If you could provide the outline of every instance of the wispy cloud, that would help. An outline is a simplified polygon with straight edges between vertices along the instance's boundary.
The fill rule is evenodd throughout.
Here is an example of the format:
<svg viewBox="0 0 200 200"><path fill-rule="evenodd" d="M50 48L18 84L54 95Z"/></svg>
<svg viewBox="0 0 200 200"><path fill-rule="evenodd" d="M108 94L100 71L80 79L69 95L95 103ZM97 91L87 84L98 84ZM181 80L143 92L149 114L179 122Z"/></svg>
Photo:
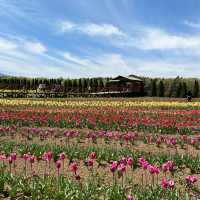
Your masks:
<svg viewBox="0 0 200 200"><path fill-rule="evenodd" d="M61 58L55 54L51 48L51 54L48 54L48 47L44 46L41 42L29 39L24 39L23 37L15 36L9 37L0 37L0 71L6 74L18 75L27 76L43 76L54 77L63 76L65 77L74 76L74 71L75 65L72 64Z"/></svg>
<svg viewBox="0 0 200 200"><path fill-rule="evenodd" d="M131 34L131 32L128 33L118 27L111 24L101 24L89 23L77 24L73 22L69 21L64 21L61 25L61 32L78 32L92 36L100 36L105 37L111 45L113 45L117 47L124 48L130 47L146 51L150 50L165 51L163 50L185 51L187 50L191 52L198 53L200 52L200 35L174 34L168 32L162 29L153 27L136 26ZM117 37L111 37L113 36L119 36Z"/></svg>
<svg viewBox="0 0 200 200"><path fill-rule="evenodd" d="M190 50L199 51L200 49L200 34L199 36L193 35L185 35L187 34L181 35L175 34L171 34L161 29L157 28L143 28L145 29L141 29L141 32L139 36L134 40L130 44L137 47L137 48L145 50Z"/></svg>
<svg viewBox="0 0 200 200"><path fill-rule="evenodd" d="M14 43L10 41L3 38L0 38L0 52L8 51L15 50L17 47L18 46Z"/></svg>
<svg viewBox="0 0 200 200"><path fill-rule="evenodd" d="M154 23L148 24L152 20L147 18L148 12L141 16L139 12L144 13L145 9L140 8L141 4L136 10L138 3L131 0L121 0L120 3L114 0L108 1L105 0L97 2L92 0L88 1L81 1L77 3L73 0L59 2L55 1L50 3L46 0L43 1L37 0L32 1L22 0L15 1L11 0L0 0L0 16L1 20L0 29L0 71L17 75L29 76L66 77L111 76L134 73L139 75L154 76L175 76L179 75L186 76L200 76L200 61L198 60L200 53L200 21L184 21L184 27L175 27L175 24L182 22L185 17L181 16L175 19L176 22L170 24L170 29L165 21L167 17L159 13L159 20ZM151 16L153 20L157 17L152 11ZM153 2L150 10L153 10L155 6ZM67 20L59 21L62 19L74 19L74 21ZM187 19L192 19L195 17L191 16ZM135 7L136 12L133 12L133 7ZM93 12L86 12L93 9ZM159 21L163 26L159 26ZM60 34L55 34L58 30Z"/></svg>
<svg viewBox="0 0 200 200"><path fill-rule="evenodd" d="M29 41L24 43L26 49L31 52L34 53L38 54L42 54L48 51L47 50L47 49L42 43L38 42L31 42Z"/></svg>
<svg viewBox="0 0 200 200"><path fill-rule="evenodd" d="M183 24L185 24L187 26L194 28L200 29L200 21L198 22L194 22L186 20L185 20Z"/></svg>
<svg viewBox="0 0 200 200"><path fill-rule="evenodd" d="M22 42L20 41L12 41L7 38L6 37L6 41L10 43L11 48L7 48L7 50L0 54L0 71L9 74L25 76L50 77L67 77L74 78L79 77L104 76L115 76L120 74L124 75L131 74L135 74L147 76L175 76L179 75L184 76L192 76L194 71L197 76L200 76L200 72L199 68L200 62L198 61L194 61L190 60L181 58L183 57L171 58L154 59L148 58L139 58L132 56L128 56L117 53L108 52L102 53L94 53L83 56L72 53L68 51L63 52L59 51L55 51L46 47L45 48L49 50L41 54L37 54L30 51L27 51L26 46L23 50L21 46ZM29 42L32 43L31 39Z"/></svg>
<svg viewBox="0 0 200 200"><path fill-rule="evenodd" d="M118 36L125 36L125 33L122 31L117 27L111 24L107 24L105 23L101 24L91 23L86 23L80 24L69 21L62 21L61 24L60 28L62 32L66 32L75 31L83 33L90 36L101 36L105 37Z"/></svg>
<svg viewBox="0 0 200 200"><path fill-rule="evenodd" d="M64 20L66 21L62 21L60 24L61 33L62 32L64 32L73 31L77 29L77 24L74 23L70 21Z"/></svg>
<svg viewBox="0 0 200 200"><path fill-rule="evenodd" d="M73 55L69 52L64 52L63 55L64 59L68 60L69 61L80 65L87 66L91 64L89 60L80 58L74 55Z"/></svg>
<svg viewBox="0 0 200 200"><path fill-rule="evenodd" d="M37 41L24 39L23 37L13 37L15 36L7 37L1 37L0 35L0 51L7 51L4 53L9 53L13 51L27 51L36 54L45 54L43 53L47 52L47 48L40 42Z"/></svg>

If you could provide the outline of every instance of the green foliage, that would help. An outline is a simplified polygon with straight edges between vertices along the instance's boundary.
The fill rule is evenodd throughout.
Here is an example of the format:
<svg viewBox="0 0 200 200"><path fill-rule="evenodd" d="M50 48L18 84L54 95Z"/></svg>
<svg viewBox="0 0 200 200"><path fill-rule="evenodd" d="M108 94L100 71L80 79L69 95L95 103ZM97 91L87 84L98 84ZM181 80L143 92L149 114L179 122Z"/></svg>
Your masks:
<svg viewBox="0 0 200 200"><path fill-rule="evenodd" d="M161 80L160 80L158 88L159 91L158 94L159 97L164 97L164 91L165 93L164 89L165 90L163 81Z"/></svg>
<svg viewBox="0 0 200 200"><path fill-rule="evenodd" d="M91 78L69 79L64 79L60 78L56 79L36 78L10 77L0 77L0 89L5 90L36 90L40 84L46 84L48 89L52 88L54 84L62 85L64 92L88 92L88 88L90 85L91 92L95 92L105 87L110 79L111 78L101 78L103 77L95 78ZM200 79L185 78L179 77L173 78L151 78L145 77L143 78L144 82L144 94L147 96L151 96L156 97L154 96L167 97L185 97L188 91L193 91L193 96L198 98L199 94L199 89Z"/></svg>
<svg viewBox="0 0 200 200"><path fill-rule="evenodd" d="M199 84L198 80L195 80L194 87L194 92L193 93L194 97L199 97Z"/></svg>
<svg viewBox="0 0 200 200"><path fill-rule="evenodd" d="M151 96L153 97L157 96L157 79L152 79L151 84Z"/></svg>

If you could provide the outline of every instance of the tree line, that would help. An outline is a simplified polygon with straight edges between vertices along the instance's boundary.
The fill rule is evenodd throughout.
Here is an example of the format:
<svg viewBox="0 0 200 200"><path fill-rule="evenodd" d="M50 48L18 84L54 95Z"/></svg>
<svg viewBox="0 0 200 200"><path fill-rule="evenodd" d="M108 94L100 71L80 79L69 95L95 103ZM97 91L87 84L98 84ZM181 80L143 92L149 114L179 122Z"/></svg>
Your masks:
<svg viewBox="0 0 200 200"><path fill-rule="evenodd" d="M55 79L39 78L29 78L9 77L0 77L0 89L7 90L38 90L39 85L43 84L46 86L46 90L50 90L56 86L60 86L62 91L67 92L87 92L90 87L91 91L95 92L99 89L97 88L102 88L106 87L106 83L108 82L109 78L100 78L102 77L96 78L89 78L71 79L67 79L59 78Z"/></svg>
<svg viewBox="0 0 200 200"><path fill-rule="evenodd" d="M179 77L173 78L156 78L152 79L150 78L146 78L144 79L145 85L145 92L146 96L161 97L185 97L188 93L192 93L192 96L195 97L200 97L200 91L199 84L200 86L200 81L199 79L189 78L184 78L177 76Z"/></svg>
<svg viewBox="0 0 200 200"><path fill-rule="evenodd" d="M58 79L36 78L32 78L10 77L0 77L0 89L7 90L37 90L40 84L45 84L48 90L56 85L62 86L62 91L67 92L85 92L89 90L92 92L100 91L98 90L106 87L110 78L101 78L103 77L95 78L90 78L70 79L56 78ZM190 90L194 97L200 97L200 87L199 89L200 80L192 78L183 78L179 76L175 78L155 78L141 77L144 81L144 96L161 97L185 97Z"/></svg>

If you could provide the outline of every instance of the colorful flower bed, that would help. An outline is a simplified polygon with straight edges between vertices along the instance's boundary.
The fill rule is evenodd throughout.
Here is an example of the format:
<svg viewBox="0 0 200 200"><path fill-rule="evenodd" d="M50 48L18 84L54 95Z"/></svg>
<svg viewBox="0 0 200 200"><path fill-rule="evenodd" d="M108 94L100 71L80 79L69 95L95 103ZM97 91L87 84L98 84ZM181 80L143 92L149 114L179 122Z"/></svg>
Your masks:
<svg viewBox="0 0 200 200"><path fill-rule="evenodd" d="M195 199L200 197L200 109L200 102L187 103L178 101L170 102L134 101L130 99L126 100L121 99L107 100L100 99L66 100L17 100L0 100L0 198L23 199L105 199L113 200L130 199Z"/></svg>

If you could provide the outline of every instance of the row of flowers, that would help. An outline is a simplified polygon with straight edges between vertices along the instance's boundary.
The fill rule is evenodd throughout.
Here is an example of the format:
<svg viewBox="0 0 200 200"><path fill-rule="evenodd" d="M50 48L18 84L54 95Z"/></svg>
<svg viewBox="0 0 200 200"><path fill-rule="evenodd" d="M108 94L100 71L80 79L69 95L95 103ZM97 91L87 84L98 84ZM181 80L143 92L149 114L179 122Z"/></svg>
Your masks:
<svg viewBox="0 0 200 200"><path fill-rule="evenodd" d="M20 158L29 151L31 155L36 155L38 161L42 160L44 152L52 152L53 158L54 161L58 160L59 155L61 152L65 152L70 163L74 160L87 160L88 153L92 151L96 153L96 161L99 167L103 166L105 164L112 162L112 160L118 160L122 157L131 157L134 159L133 168L136 169L138 168L138 159L143 156L147 161L153 165L157 164L161 168L162 164L168 160L172 160L179 169L188 168L193 173L197 173L200 169L200 158L198 154L194 155L195 154L169 154L169 152L162 152L158 153L153 151L150 153L139 150L135 151L129 148L118 148L114 145L102 146L92 146L89 144L83 148L81 145L62 145L62 146L54 144L44 145L40 145L35 143L31 144L23 144L11 142L0 146L0 152L7 157L13 152L18 152Z"/></svg>
<svg viewBox="0 0 200 200"><path fill-rule="evenodd" d="M168 190L174 190L176 182L172 178L172 176L166 173L173 173L176 166L172 161L168 161L162 164L162 166L160 167L150 164L144 157L140 157L137 162L137 164L141 170L142 175L141 188L149 186L143 182L145 178L147 182L147 171L152 179L151 185L158 188L159 184L163 191ZM130 157L124 157L117 161L112 161L109 166L110 173L112 174L113 180L112 186L118 185L121 178L121 187L123 188L127 187L127 176L130 176L131 179L133 179L133 172L134 174L133 168L134 162L133 158L129 156ZM16 163L17 159L23 159L24 161L24 172L23 176L28 177L27 170L27 166L30 165L31 172L30 173L31 176L38 176L34 168L34 163L38 164L37 161L37 157L28 153L24 154L21 158L18 157L16 153L12 153L8 156L0 155L0 162L2 162L2 168L5 174L6 161L9 167L9 174L16 176ZM58 159L54 161L54 168L57 173L57 177L58 191L60 187L60 180L62 176L65 176L65 174L67 158L66 154L63 152L58 155ZM81 168L76 160L69 163L69 170L72 175L72 179L80 185L82 178L80 174ZM96 152L90 152L85 162L91 178L93 181L95 177L94 174L94 170L99 170L94 167L97 157ZM50 166L52 162L53 158L53 152L44 152L42 156L42 160L46 163L44 168L44 179L49 176L51 176L51 170ZM188 190L193 188L193 186L197 181L197 176L191 175L187 175L185 178L185 186ZM162 171L163 177L160 182L158 180L158 176ZM134 199L134 195L127 195L127 200ZM154 181L157 176L157 182ZM129 170L132 174L128 173ZM0 190L4 191L4 188Z"/></svg>
<svg viewBox="0 0 200 200"><path fill-rule="evenodd" d="M200 107L200 102L191 102L191 103L179 101L157 101L127 100L123 99L115 100L105 100L101 99L89 100L86 99L82 100L36 100L31 99L29 100L25 100L19 99L21 100L15 99L1 99L0 101L0 105L3 106L21 106L46 107L60 107L77 108L77 107L81 108L102 107L113 107L120 108L118 107L124 108L128 107L129 108L163 108L161 107L166 108L195 109L199 109Z"/></svg>
<svg viewBox="0 0 200 200"><path fill-rule="evenodd" d="M76 128L100 129L103 130L118 130L123 131L132 130L146 132L162 133L177 134L175 133L184 134L189 134L194 133L198 131L200 127L200 113L196 111L188 111L185 113L179 112L172 114L167 113L169 112L152 111L144 112L122 109L123 110L111 109L86 109L88 110L80 109L71 109L69 110L65 110L65 112L56 111L52 112L48 112L48 110L45 112L40 111L40 112L32 110L15 111L16 110L8 111L4 111L0 112L0 124L5 125L14 126L12 125L35 127L45 127Z"/></svg>
<svg viewBox="0 0 200 200"><path fill-rule="evenodd" d="M164 145L176 149L179 147L186 150L187 153L191 148L190 146L192 146L198 150L200 147L200 135L179 135L175 136L155 134L139 134L136 132L129 132L107 131L101 131L87 132L72 130L60 130L60 131L50 128L46 129L38 128L19 128L12 126L14 127L0 127L0 136L8 136L21 138L19 136L23 139L31 140L35 137L39 137L41 141L43 141L54 138L60 138L61 143L65 141L65 145L70 145L72 140L78 143L82 142L86 140L95 144L98 144L98 142L103 142L106 144L114 143L118 142L121 146L126 145L133 145L139 142L143 142L145 144L156 144L158 148Z"/></svg>

